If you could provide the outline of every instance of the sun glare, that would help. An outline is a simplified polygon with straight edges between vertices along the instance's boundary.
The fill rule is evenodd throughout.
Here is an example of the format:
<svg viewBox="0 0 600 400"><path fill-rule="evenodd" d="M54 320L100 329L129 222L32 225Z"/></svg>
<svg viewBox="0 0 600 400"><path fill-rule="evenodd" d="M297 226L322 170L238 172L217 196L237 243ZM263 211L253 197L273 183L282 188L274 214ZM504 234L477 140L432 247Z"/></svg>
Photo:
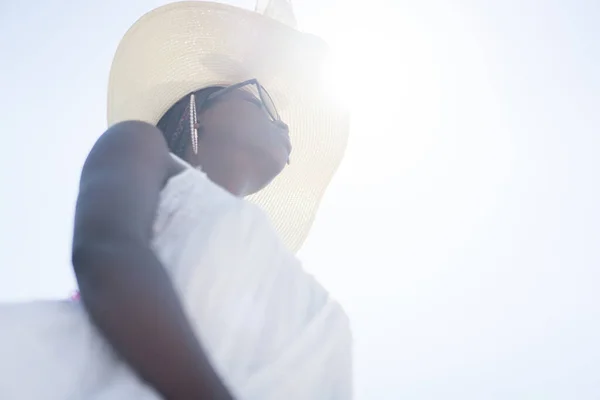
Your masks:
<svg viewBox="0 0 600 400"><path fill-rule="evenodd" d="M353 121L353 136L369 135L369 139L381 140L394 148L401 163L408 167L422 157L432 140L432 131L439 121L439 72L433 56L432 42L424 28L407 16L399 20L399 13L393 13L393 19L389 14L365 15L364 11L340 2L338 9L330 11L332 15L324 19L336 22L324 25L320 32L332 49L330 58L323 71L323 85L336 103L351 109Z"/></svg>

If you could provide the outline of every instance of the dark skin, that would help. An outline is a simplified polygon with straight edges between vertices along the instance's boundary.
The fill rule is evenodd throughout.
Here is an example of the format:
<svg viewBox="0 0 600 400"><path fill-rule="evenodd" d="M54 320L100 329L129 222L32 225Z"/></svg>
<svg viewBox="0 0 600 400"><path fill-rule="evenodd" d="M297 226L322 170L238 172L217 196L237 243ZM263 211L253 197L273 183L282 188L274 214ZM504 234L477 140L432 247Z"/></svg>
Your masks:
<svg viewBox="0 0 600 400"><path fill-rule="evenodd" d="M142 122L128 121L113 126L100 137L87 158L82 173L76 210L72 260L83 303L92 321L117 353L147 383L166 399L188 400L233 398L214 370L186 317L170 278L151 248L152 229L161 190L169 179L182 171L183 167L172 159L162 134L156 127ZM254 193L263 188L284 169L291 150L287 128L271 122L253 96L241 91L232 91L198 112L200 137L198 155L188 148L186 162L202 168L213 182L239 197Z"/></svg>
<svg viewBox="0 0 600 400"><path fill-rule="evenodd" d="M248 92L237 90L216 99L209 104L208 108L200 112L198 120L200 125L199 130L200 142L197 155L193 153L192 148L188 148L186 160L194 166L200 166L210 179L238 197L243 197L259 191L270 183L284 168L289 158L291 147L287 126L272 123L261 108L260 101Z"/></svg>

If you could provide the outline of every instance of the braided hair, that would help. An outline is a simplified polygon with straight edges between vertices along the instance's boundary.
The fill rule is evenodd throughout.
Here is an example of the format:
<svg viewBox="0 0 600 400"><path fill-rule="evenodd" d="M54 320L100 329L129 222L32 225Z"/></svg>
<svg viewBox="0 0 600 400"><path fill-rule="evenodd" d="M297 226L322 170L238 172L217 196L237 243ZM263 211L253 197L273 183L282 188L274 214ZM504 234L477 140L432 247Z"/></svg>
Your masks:
<svg viewBox="0 0 600 400"><path fill-rule="evenodd" d="M190 143L190 123L189 119L190 115L190 98L191 94L195 94L196 109L200 110L202 106L211 94L223 88L219 86L212 86L188 94L175 103L162 117L157 125L163 134L168 146L169 150L174 154L180 158L184 158L187 149Z"/></svg>

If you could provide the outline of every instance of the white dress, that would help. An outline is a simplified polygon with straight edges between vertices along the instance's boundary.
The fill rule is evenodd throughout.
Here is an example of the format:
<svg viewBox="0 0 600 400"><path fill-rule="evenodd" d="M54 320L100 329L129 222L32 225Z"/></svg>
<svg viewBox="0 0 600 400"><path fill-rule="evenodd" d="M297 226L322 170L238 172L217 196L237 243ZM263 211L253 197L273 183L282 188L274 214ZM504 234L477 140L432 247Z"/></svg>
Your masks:
<svg viewBox="0 0 600 400"><path fill-rule="evenodd" d="M325 399L347 400L352 398L351 338L348 320L341 308L311 276L304 272L294 254L286 250L263 212L249 202L234 197L210 181L203 173L189 167L170 180L162 192L154 227L154 248L173 281L196 332L216 369L237 400ZM152 400L161 398L152 388L140 381L130 368L117 358L109 346L92 325L80 303L66 300L0 305L0 400Z"/></svg>

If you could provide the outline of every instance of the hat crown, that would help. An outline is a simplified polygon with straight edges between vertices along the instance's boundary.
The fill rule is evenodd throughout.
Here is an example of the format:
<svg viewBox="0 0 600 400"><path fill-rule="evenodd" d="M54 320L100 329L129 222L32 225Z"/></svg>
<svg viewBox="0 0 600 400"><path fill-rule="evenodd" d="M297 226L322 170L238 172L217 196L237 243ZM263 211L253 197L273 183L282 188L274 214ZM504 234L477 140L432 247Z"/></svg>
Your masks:
<svg viewBox="0 0 600 400"><path fill-rule="evenodd" d="M291 0L257 0L255 10L259 13L276 20L289 26L297 29L297 21L295 17Z"/></svg>

